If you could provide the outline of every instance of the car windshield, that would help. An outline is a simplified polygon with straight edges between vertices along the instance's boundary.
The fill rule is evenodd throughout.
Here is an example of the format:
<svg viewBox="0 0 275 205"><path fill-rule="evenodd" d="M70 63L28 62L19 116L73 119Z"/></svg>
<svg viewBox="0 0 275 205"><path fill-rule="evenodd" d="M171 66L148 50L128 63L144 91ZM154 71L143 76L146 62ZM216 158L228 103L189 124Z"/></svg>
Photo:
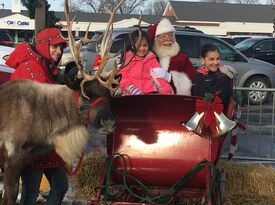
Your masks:
<svg viewBox="0 0 275 205"><path fill-rule="evenodd" d="M242 41L236 45L235 44L235 48L241 51L244 51L254 45L255 45L255 41L256 42L260 39L256 38L248 38L250 39L245 39L247 40Z"/></svg>

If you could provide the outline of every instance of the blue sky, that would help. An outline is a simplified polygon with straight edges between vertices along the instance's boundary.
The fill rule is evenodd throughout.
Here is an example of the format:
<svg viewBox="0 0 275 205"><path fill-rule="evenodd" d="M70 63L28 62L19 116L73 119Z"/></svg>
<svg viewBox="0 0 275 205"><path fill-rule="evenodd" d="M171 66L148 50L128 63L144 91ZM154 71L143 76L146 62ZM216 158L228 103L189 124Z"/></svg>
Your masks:
<svg viewBox="0 0 275 205"><path fill-rule="evenodd" d="M61 0L48 0L48 3L51 4L50 10L62 11L64 10L63 6L63 2L65 1ZM3 5L1 4L4 4L4 9L11 9L12 0L0 0L0 9L3 9ZM27 8L23 7L24 10Z"/></svg>

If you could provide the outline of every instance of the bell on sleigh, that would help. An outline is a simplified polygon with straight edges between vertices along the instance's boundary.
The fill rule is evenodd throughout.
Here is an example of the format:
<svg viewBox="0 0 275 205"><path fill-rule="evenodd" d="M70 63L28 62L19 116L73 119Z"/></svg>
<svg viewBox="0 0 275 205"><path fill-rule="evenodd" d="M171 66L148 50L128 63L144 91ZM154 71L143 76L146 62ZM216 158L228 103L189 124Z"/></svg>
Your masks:
<svg viewBox="0 0 275 205"><path fill-rule="evenodd" d="M227 133L233 129L236 125L236 122L229 119L222 113L220 115L215 112L214 113L217 123L217 132L212 135L214 137L218 137L223 135Z"/></svg>
<svg viewBox="0 0 275 205"><path fill-rule="evenodd" d="M187 123L182 122L182 125L186 127L187 129L196 133L201 136L202 136L202 133L204 125L203 118L204 114L203 112L199 114L197 111L188 121Z"/></svg>
<svg viewBox="0 0 275 205"><path fill-rule="evenodd" d="M212 132L212 137L218 137L223 135L230 131L236 126L236 122L228 119L223 113L219 114L218 115L215 111L214 113L215 117L216 123L217 124L216 128L216 132ZM199 136L203 136L205 128L207 127L204 122L204 112L200 113L200 115L197 111L187 122L188 123L183 123L181 124L187 128L187 129L192 131L199 135Z"/></svg>

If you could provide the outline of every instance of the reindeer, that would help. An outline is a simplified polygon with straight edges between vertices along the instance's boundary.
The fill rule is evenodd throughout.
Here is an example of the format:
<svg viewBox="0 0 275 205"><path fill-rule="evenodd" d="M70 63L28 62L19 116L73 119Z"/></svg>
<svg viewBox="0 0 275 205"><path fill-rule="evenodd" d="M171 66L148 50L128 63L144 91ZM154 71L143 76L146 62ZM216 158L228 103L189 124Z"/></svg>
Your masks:
<svg viewBox="0 0 275 205"><path fill-rule="evenodd" d="M120 66L115 63L113 71L103 74L107 80L102 78L104 68L108 59L112 57L109 53L112 32L109 32L116 12L121 5L126 0L121 0L112 12L105 32L101 44L102 62L97 72L93 74L88 74L84 71L83 66L80 60L80 53L81 47L92 41L88 37L89 25L85 37L78 42L75 43L72 32L72 23L69 18L69 13L68 0L65 0L65 11L68 28L68 43L75 61L77 67L83 78L80 85L81 91L76 91L71 89L64 85L52 85L40 83L28 80L21 80L11 81L5 84L0 87L0 163L4 169L4 196L2 204L7 205L15 205L18 188L18 182L21 172L27 164L31 163L40 156L46 154L54 149L62 158L68 164L70 164L81 155L87 143L88 135L86 124L91 124L102 133L109 133L113 131L115 127L115 121L108 104L109 100L118 87L119 81L116 77L118 70L130 62L131 58L124 62L121 61Z"/></svg>

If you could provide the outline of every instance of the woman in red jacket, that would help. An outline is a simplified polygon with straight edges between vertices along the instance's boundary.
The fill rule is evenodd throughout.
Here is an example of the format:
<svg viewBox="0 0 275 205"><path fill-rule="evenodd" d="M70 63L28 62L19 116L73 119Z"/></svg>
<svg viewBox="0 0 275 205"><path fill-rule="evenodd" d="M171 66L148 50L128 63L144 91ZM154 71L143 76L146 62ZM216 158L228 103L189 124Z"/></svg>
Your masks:
<svg viewBox="0 0 275 205"><path fill-rule="evenodd" d="M66 45L66 43L60 35L59 29L53 28L48 28L41 31L37 36L34 44L30 44L29 42L25 42L17 46L15 50L10 55L6 63L9 66L16 69L12 75L10 80L23 79L28 79L44 83L48 83L50 84L55 83L54 76L58 75L57 65L61 58L63 53L63 49ZM22 183L22 194L20 202L20 205L34 205L39 194L39 189L41 180L44 172L50 184L51 190L46 204L51 205L60 205L68 188L68 184L63 160L57 155L55 151L52 151L51 153L38 159L33 163L28 165L21 175Z"/></svg>

